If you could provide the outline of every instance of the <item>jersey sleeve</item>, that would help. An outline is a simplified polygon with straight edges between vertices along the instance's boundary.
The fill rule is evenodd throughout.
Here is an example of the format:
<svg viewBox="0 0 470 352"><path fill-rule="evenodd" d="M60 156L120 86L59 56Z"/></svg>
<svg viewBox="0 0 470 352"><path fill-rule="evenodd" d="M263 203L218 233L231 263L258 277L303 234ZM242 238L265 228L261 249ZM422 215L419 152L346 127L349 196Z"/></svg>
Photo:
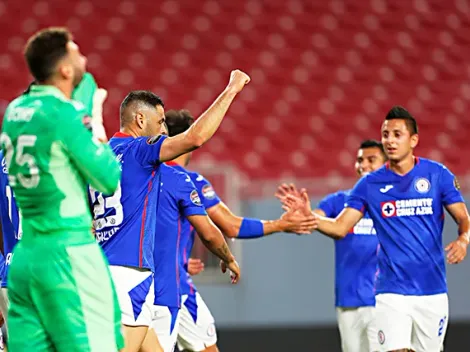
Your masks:
<svg viewBox="0 0 470 352"><path fill-rule="evenodd" d="M64 117L65 122L62 124L57 124L57 136L72 161L84 178L91 186L100 192L107 194L112 194L115 190L121 177L121 170L113 152L109 146L98 142L92 139L92 133L85 128L83 120L86 116L84 109L78 109L72 104L65 104L60 112Z"/></svg>
<svg viewBox="0 0 470 352"><path fill-rule="evenodd" d="M455 203L464 202L463 198L460 191L460 186L458 181L456 177L447 167L443 166L441 172L439 186L443 205L450 205Z"/></svg>
<svg viewBox="0 0 470 352"><path fill-rule="evenodd" d="M358 210L364 214L367 209L367 176L364 176L358 181L347 197L345 204L345 208L352 208Z"/></svg>
<svg viewBox="0 0 470 352"><path fill-rule="evenodd" d="M167 136L161 135L149 137L140 137L136 138L135 143L135 156L136 158L142 166L154 166L159 163L160 157L160 151L163 143Z"/></svg>
<svg viewBox="0 0 470 352"><path fill-rule="evenodd" d="M203 206L208 209L220 203L221 201L210 182L201 175L196 173L191 174L191 178L195 185L201 199Z"/></svg>
<svg viewBox="0 0 470 352"><path fill-rule="evenodd" d="M178 202L180 211L185 217L193 215L207 215L196 188L194 184L190 178L187 174L181 174L179 181L177 185L178 198Z"/></svg>
<svg viewBox="0 0 470 352"><path fill-rule="evenodd" d="M327 196L320 201L317 206L318 209L322 210L325 214L325 216L330 218L335 217L339 214L338 208L338 201L339 201L337 192L336 194L331 194ZM341 211L343 208L345 203L341 203Z"/></svg>

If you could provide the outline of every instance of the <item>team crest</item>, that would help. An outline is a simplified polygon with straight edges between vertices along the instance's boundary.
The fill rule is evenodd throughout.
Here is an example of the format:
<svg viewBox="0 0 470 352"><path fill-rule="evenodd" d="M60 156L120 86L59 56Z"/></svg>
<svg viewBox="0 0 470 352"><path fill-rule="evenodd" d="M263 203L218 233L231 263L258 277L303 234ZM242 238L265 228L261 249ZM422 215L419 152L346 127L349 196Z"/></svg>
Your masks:
<svg viewBox="0 0 470 352"><path fill-rule="evenodd" d="M193 190L190 195L190 199L192 203L198 206L201 206L202 204L199 196L197 191L195 190Z"/></svg>
<svg viewBox="0 0 470 352"><path fill-rule="evenodd" d="M431 186L430 181L425 178L420 178L415 181L415 188L417 192L422 193L426 193L430 190Z"/></svg>
<svg viewBox="0 0 470 352"><path fill-rule="evenodd" d="M381 329L378 333L378 340L381 345L383 345L385 342L385 335L383 331Z"/></svg>
<svg viewBox="0 0 470 352"><path fill-rule="evenodd" d="M213 190L212 186L207 184L203 187L202 188L202 193L204 197L205 198L210 200L215 198L216 195L214 190Z"/></svg>

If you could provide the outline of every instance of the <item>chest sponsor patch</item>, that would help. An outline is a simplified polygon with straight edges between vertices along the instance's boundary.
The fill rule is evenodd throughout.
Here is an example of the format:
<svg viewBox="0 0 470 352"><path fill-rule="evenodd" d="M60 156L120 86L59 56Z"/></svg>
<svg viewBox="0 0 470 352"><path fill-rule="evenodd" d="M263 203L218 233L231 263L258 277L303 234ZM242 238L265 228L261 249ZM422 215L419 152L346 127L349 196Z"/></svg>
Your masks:
<svg viewBox="0 0 470 352"><path fill-rule="evenodd" d="M432 209L433 199L431 198L416 198L418 199L397 200L393 200L389 201L381 202L381 212L383 218L398 217L408 216L412 216L433 215L433 207Z"/></svg>

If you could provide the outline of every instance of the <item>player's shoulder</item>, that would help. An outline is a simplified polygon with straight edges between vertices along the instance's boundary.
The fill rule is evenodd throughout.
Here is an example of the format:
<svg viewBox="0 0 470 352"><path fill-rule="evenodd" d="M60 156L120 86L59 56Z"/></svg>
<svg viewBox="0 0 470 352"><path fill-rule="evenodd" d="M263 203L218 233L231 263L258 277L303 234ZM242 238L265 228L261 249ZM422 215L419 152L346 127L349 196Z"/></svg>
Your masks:
<svg viewBox="0 0 470 352"><path fill-rule="evenodd" d="M192 182L190 177L189 176L185 171L177 169L177 168L169 166L165 164L161 164L160 169L161 174L165 177L170 177L169 180L176 184L181 183L190 183Z"/></svg>
<svg viewBox="0 0 470 352"><path fill-rule="evenodd" d="M427 171L431 173L439 173L443 171L441 170L447 170L448 168L443 164L439 162L430 159L424 158L419 157L418 159L417 157L417 162L420 167L421 170Z"/></svg>
<svg viewBox="0 0 470 352"><path fill-rule="evenodd" d="M340 190L336 192L328 194L324 199L334 200L339 199L345 199L349 194L351 190L347 189L349 190Z"/></svg>

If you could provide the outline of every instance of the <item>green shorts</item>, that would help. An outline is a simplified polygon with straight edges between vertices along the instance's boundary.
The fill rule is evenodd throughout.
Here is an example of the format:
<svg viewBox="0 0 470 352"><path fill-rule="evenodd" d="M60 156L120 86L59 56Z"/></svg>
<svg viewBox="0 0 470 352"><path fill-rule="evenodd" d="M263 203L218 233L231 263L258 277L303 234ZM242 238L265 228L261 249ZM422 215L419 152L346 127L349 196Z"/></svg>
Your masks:
<svg viewBox="0 0 470 352"><path fill-rule="evenodd" d="M8 313L9 350L13 352L31 351L98 352L114 352L124 347L124 342L121 331L121 313L106 260L100 247L89 235L82 232L72 232L43 236L24 236L15 248L8 276L8 294L10 302Z"/></svg>

